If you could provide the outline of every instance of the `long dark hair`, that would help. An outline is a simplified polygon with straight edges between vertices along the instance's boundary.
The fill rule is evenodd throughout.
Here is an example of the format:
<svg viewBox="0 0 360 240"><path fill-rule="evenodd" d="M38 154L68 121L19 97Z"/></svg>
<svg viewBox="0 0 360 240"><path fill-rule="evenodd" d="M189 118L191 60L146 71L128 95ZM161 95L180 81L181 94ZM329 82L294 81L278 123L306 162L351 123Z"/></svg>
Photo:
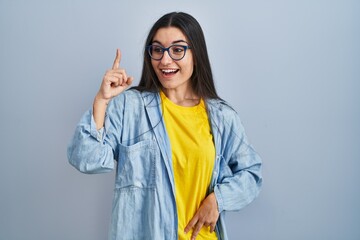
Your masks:
<svg viewBox="0 0 360 240"><path fill-rule="evenodd" d="M151 44L156 33L160 28L175 27L182 31L186 37L193 53L194 63L194 69L190 80L193 91L200 97L204 99L220 99L216 91L213 78L204 35L200 25L194 17L186 13L180 12L172 12L163 16L154 24L149 33L145 43L144 52L144 57L142 75L139 84L136 88L140 91L149 91L154 92L158 91L161 84L156 75L151 63L151 59L145 48Z"/></svg>

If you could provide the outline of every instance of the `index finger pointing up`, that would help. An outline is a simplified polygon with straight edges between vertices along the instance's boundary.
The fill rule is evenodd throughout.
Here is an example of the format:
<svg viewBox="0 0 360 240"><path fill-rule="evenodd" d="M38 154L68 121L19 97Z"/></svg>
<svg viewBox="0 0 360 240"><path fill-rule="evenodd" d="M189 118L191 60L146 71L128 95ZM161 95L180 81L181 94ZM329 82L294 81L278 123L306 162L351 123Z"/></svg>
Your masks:
<svg viewBox="0 0 360 240"><path fill-rule="evenodd" d="M116 57L114 61L112 69L119 69L121 58L121 53L119 49L117 49L116 53Z"/></svg>

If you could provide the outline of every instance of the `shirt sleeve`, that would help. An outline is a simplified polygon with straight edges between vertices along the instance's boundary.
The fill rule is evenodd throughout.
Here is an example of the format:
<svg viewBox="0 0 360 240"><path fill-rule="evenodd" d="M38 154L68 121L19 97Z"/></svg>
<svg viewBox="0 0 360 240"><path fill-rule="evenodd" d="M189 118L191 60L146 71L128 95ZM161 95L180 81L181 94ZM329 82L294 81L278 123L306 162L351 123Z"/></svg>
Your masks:
<svg viewBox="0 0 360 240"><path fill-rule="evenodd" d="M222 135L222 150L220 157L220 171L218 181L214 188L214 191L217 199L219 212L240 210L254 200L258 195L260 191L262 183L261 168L262 162L260 158L248 141L242 124L238 116L235 112L231 117L224 117L224 127Z"/></svg>
<svg viewBox="0 0 360 240"><path fill-rule="evenodd" d="M111 112L114 112L114 107L109 103L106 115L104 127L99 130L97 130L95 121L94 121L92 109L87 111L82 117L75 130L73 137L70 142L67 149L67 156L70 164L81 172L90 174L95 173L102 173L109 172L115 168L114 158L116 158L116 139L118 139L117 133L118 135L119 120ZM110 110L111 117L108 114ZM114 128L116 124L117 128Z"/></svg>

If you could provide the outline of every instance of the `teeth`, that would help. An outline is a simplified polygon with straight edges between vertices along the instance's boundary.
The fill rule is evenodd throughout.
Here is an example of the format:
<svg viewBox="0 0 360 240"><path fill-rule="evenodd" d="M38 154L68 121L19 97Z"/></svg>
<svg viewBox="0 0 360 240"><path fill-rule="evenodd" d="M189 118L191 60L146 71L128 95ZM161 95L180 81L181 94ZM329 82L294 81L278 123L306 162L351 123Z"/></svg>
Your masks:
<svg viewBox="0 0 360 240"><path fill-rule="evenodd" d="M177 71L176 69L163 69L162 72L165 73L173 73Z"/></svg>

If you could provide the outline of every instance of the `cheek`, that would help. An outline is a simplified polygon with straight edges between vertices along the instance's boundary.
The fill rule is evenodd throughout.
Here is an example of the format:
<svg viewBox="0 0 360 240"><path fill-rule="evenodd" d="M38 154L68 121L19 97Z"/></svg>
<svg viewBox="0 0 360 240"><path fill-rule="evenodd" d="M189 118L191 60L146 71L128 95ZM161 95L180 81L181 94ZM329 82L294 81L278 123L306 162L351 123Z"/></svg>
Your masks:
<svg viewBox="0 0 360 240"><path fill-rule="evenodd" d="M188 66L185 67L186 71L186 75L187 74L191 76L192 75L194 70L194 66L192 62L186 65Z"/></svg>
<svg viewBox="0 0 360 240"><path fill-rule="evenodd" d="M154 61L151 61L151 64L154 71L157 77L158 77L159 79L160 75L159 76L160 72L158 68L158 62Z"/></svg>
<svg viewBox="0 0 360 240"><path fill-rule="evenodd" d="M194 63L192 56L193 55L190 55L186 63L186 66L184 66L186 69L188 74L191 75L193 74L194 68L195 68Z"/></svg>
<svg viewBox="0 0 360 240"><path fill-rule="evenodd" d="M151 64L155 72L156 72L156 67L157 65L155 61L151 60Z"/></svg>

